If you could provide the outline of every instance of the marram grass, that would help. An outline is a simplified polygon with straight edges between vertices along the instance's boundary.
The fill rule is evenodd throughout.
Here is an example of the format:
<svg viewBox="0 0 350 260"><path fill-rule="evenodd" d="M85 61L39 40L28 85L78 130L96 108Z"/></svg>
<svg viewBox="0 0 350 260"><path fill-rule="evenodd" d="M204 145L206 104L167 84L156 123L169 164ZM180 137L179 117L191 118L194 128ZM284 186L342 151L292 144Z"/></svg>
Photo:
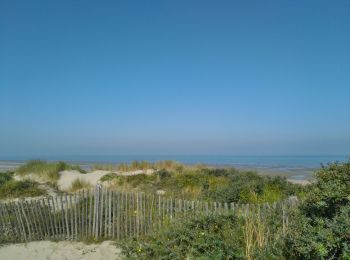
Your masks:
<svg viewBox="0 0 350 260"><path fill-rule="evenodd" d="M59 179L59 173L60 171L69 170L77 170L82 173L84 173L84 171L78 166L76 166L70 165L64 162L55 162L49 163L45 161L37 160L33 160L29 161L24 165L18 168L16 171L17 174L23 177L27 175L31 174L36 177L39 177L41 180L46 181L53 184L56 184L58 179Z"/></svg>

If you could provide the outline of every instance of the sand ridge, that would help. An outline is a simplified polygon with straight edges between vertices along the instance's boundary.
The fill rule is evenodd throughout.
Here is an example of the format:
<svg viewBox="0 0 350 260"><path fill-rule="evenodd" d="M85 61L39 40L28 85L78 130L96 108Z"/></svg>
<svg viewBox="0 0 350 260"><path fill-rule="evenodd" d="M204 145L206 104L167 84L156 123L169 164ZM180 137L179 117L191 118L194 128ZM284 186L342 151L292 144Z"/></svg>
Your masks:
<svg viewBox="0 0 350 260"><path fill-rule="evenodd" d="M116 171L96 170L88 173L79 173L81 172L75 170L63 171L59 173L60 176L57 184L60 191L68 191L74 181L77 179L88 183L93 187L100 183L100 179L104 176L108 174L113 174L121 176L129 176L143 174L153 174L155 170L149 169L147 170L139 170L123 172L119 171L120 172Z"/></svg>

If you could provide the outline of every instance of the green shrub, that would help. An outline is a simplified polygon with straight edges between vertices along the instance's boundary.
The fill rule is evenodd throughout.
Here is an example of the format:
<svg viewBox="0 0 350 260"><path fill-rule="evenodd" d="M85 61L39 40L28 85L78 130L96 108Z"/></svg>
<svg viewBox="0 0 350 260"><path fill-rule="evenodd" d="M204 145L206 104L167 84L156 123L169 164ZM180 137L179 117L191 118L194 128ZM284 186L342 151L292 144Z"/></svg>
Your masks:
<svg viewBox="0 0 350 260"><path fill-rule="evenodd" d="M156 174L159 176L159 180L162 181L167 178L171 177L171 173L168 171L164 169L163 169L159 171L158 170Z"/></svg>
<svg viewBox="0 0 350 260"><path fill-rule="evenodd" d="M221 216L215 215L203 217L195 219L186 220L182 223L177 223L151 235L142 240L136 240L125 242L121 244L124 254L131 259L244 259L244 247L241 232L241 220L232 215Z"/></svg>
<svg viewBox="0 0 350 260"><path fill-rule="evenodd" d="M28 180L21 181L9 180L0 186L0 198L12 198L27 197L31 197L44 195L47 193L46 192L38 187L38 183Z"/></svg>
<svg viewBox="0 0 350 260"><path fill-rule="evenodd" d="M137 239L126 241L121 244L124 254L131 259L267 259L284 259L283 254L283 249L282 216L278 209L271 209L262 215L254 214L248 215L244 217L236 214L214 214L207 216L199 216L183 218L178 219L150 235Z"/></svg>
<svg viewBox="0 0 350 260"><path fill-rule="evenodd" d="M221 169L220 171L216 170L205 170L206 174L220 178L217 176L223 176L226 180L222 185L218 185L213 190L209 185L207 193L207 198L213 200L223 202L258 203L273 202L285 199L289 196L298 194L304 190L303 186L289 183L285 178L261 176L253 172L239 172L234 169Z"/></svg>
<svg viewBox="0 0 350 260"><path fill-rule="evenodd" d="M253 172L242 172L232 168L227 169L191 168L181 169L181 172L171 171L165 169L159 170L154 174L150 175L143 174L130 176L119 176L111 174L101 179L102 181L113 180L116 187L125 190L139 190L147 192L153 192L160 189L165 190L167 195L178 198L182 198L198 200L213 200L219 202L225 202L254 203L273 202L285 199L289 196L298 194L303 191L303 187L299 185L289 183L285 178L261 176Z"/></svg>
<svg viewBox="0 0 350 260"><path fill-rule="evenodd" d="M282 227L282 216L278 209L271 209L260 218L240 218L233 216L220 216L198 217L194 219L179 220L157 232L138 241L134 240L122 245L125 255L132 259L350 259L350 162L345 163L334 163L320 169L316 174L316 182L306 187L288 183L285 178L275 177L264 177L251 172L245 173L229 169L187 169L181 173L163 171L159 173L156 183L151 183L168 191L177 191L177 195L187 191L199 189L198 198L203 198L225 202L245 202L252 203L273 202L286 198L291 195L303 194L304 197L297 208L287 209L288 218Z"/></svg>
<svg viewBox="0 0 350 260"><path fill-rule="evenodd" d="M350 200L350 161L343 164L335 163L331 164L326 167L321 168L316 174L316 182L311 188L304 205L303 211L308 217L315 218L319 217L331 219L340 211L342 207L349 204Z"/></svg>
<svg viewBox="0 0 350 260"><path fill-rule="evenodd" d="M316 183L311 186L306 196L305 202L301 205L300 209L292 218L293 224L286 240L286 256L290 258L307 259L350 259L350 162L341 164L337 162L324 167L316 173Z"/></svg>
<svg viewBox="0 0 350 260"><path fill-rule="evenodd" d="M13 179L13 173L9 172L4 172L6 173L0 173L0 187L7 182Z"/></svg>

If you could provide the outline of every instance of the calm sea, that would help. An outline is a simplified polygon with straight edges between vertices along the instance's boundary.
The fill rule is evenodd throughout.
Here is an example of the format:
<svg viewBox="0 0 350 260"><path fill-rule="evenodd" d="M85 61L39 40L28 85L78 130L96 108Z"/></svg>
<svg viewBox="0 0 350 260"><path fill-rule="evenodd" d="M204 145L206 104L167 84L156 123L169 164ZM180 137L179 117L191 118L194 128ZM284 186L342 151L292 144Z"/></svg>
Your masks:
<svg viewBox="0 0 350 260"><path fill-rule="evenodd" d="M84 156L77 156L41 157L39 158L50 161L63 160L69 162L77 163L85 167L88 167L95 163L115 163L126 162L128 163L134 160L144 160L152 162L163 160L173 160L181 162L185 164L196 164L201 163L218 166L230 166L238 168L243 168L256 169L257 171L268 172L284 173L293 178L298 179L304 179L309 177L315 169L320 168L321 164L325 164L336 161L345 161L349 158L345 155L329 156L240 156L218 155L103 155L86 155ZM0 170L4 170L16 168L22 164L27 160L32 158L15 158L12 160L7 158L0 159Z"/></svg>

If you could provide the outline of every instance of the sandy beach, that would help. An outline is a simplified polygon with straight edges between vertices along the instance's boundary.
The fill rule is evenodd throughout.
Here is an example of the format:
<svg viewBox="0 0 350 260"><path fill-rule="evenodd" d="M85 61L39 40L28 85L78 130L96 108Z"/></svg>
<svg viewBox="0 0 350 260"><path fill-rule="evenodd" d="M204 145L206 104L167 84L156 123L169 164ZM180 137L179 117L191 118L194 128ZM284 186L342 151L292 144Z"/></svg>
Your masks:
<svg viewBox="0 0 350 260"><path fill-rule="evenodd" d="M0 259L17 260L91 260L114 259L116 260L121 259L121 250L114 245L112 241L105 241L100 244L85 244L81 242L61 241L63 242L39 241L35 242L5 245L0 247Z"/></svg>

